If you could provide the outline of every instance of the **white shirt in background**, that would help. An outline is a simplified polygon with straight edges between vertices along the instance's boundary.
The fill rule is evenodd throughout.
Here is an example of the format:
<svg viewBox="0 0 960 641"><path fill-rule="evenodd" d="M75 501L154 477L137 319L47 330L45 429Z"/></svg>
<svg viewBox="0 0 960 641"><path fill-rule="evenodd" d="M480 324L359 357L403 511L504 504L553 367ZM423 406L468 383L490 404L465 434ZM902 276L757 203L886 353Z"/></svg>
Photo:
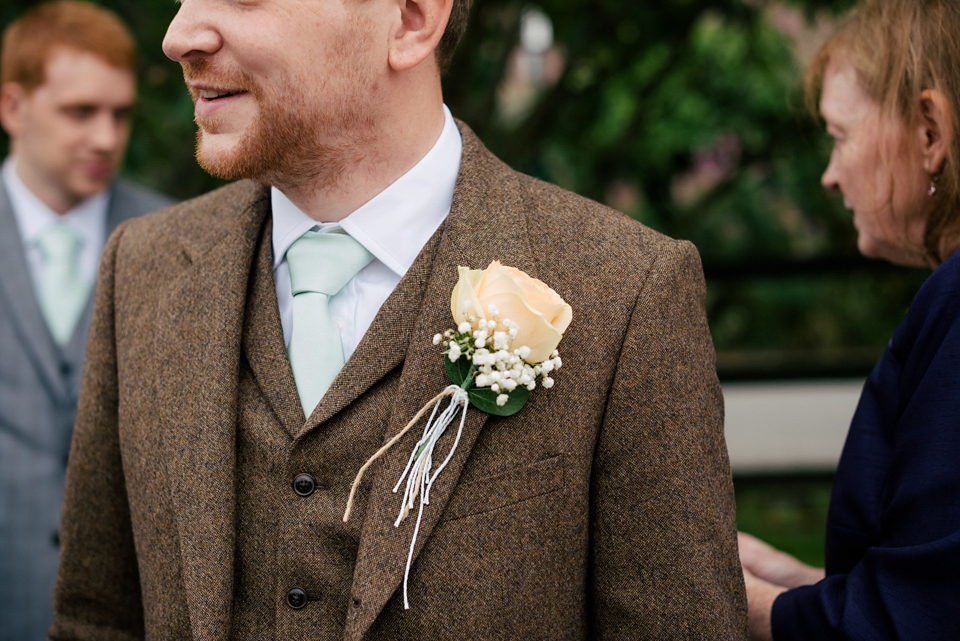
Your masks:
<svg viewBox="0 0 960 641"><path fill-rule="evenodd" d="M25 253L35 293L39 291L43 259L38 244L40 237L54 224L66 224L83 239L79 259L79 271L84 283L92 289L95 282L101 254L106 241L107 211L109 200L109 189L84 200L63 215L58 214L39 199L21 180L16 172L16 159L11 156L6 159L0 172L11 203Z"/></svg>

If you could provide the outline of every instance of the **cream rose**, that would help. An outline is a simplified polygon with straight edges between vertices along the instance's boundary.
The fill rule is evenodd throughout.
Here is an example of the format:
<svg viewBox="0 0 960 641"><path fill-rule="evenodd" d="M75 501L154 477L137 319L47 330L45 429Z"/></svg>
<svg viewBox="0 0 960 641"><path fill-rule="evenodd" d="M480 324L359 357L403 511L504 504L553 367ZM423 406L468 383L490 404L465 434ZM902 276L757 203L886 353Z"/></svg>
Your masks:
<svg viewBox="0 0 960 641"><path fill-rule="evenodd" d="M453 291L451 302L451 308L456 324L467 322L472 315L476 320L490 321L489 306L494 305L498 311L500 321L510 320L518 326L517 337L510 343L513 350L525 345L531 350L525 361L535 364L548 359L559 343L572 318L572 309L560 296L544 283L515 268L505 266L494 260L485 270L472 270L462 266L458 268L459 281Z"/></svg>

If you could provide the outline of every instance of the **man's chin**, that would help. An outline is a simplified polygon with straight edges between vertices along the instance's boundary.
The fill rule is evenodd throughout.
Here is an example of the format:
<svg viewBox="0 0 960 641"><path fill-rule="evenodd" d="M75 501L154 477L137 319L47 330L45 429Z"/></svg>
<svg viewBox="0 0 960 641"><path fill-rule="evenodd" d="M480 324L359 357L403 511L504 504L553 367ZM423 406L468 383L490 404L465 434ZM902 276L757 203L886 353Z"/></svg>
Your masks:
<svg viewBox="0 0 960 641"><path fill-rule="evenodd" d="M209 135L198 129L197 135L196 156L198 163L202 169L215 177L226 180L256 179L260 172L255 158L240 144L229 144L219 136Z"/></svg>
<svg viewBox="0 0 960 641"><path fill-rule="evenodd" d="M114 176L113 174L107 179L84 179L75 181L67 188L66 192L71 200L76 203L80 202L103 192L109 188L113 181Z"/></svg>

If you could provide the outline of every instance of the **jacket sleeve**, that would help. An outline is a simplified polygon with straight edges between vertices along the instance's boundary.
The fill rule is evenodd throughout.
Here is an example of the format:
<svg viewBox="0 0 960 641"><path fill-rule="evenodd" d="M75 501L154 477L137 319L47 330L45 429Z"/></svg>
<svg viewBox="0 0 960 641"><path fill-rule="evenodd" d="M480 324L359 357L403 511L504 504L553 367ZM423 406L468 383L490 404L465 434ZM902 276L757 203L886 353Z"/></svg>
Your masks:
<svg viewBox="0 0 960 641"><path fill-rule="evenodd" d="M118 435L118 385L115 337L114 280L118 249L124 226L120 226L108 242L102 257L95 298L95 308L85 361L81 396L68 465L64 505L61 520L61 560L54 596L54 621L48 637L52 641L77 640L124 641L144 638L139 578Z"/></svg>
<svg viewBox="0 0 960 641"><path fill-rule="evenodd" d="M791 590L777 597L771 613L775 640L799 639L955 639L960 623L956 602L960 601L960 440L960 398L956 385L960 354L960 282L957 255L931 276L911 305L910 311L866 384L846 442L834 486L828 525L827 548L827 577L814 585Z"/></svg>
<svg viewBox="0 0 960 641"><path fill-rule="evenodd" d="M660 253L643 282L620 355L595 455L592 484L591 555L591 595L597 639L700 639L713 641L746 638L746 602L736 543L734 498L723 431L723 401L715 370L714 352L705 317L703 276L698 255L690 243L671 243Z"/></svg>

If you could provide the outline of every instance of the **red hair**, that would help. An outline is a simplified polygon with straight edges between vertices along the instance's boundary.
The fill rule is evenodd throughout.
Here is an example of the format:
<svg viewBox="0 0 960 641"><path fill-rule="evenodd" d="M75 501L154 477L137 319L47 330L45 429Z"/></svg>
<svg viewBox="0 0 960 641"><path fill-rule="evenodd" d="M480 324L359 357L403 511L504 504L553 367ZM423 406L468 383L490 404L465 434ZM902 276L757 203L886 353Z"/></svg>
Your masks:
<svg viewBox="0 0 960 641"><path fill-rule="evenodd" d="M137 64L136 46L132 34L115 14L92 4L75 0L59 0L40 4L9 25L4 31L0 48L0 83L15 82L31 92L45 82L45 66L53 50L62 47L96 55L114 67L135 72Z"/></svg>

